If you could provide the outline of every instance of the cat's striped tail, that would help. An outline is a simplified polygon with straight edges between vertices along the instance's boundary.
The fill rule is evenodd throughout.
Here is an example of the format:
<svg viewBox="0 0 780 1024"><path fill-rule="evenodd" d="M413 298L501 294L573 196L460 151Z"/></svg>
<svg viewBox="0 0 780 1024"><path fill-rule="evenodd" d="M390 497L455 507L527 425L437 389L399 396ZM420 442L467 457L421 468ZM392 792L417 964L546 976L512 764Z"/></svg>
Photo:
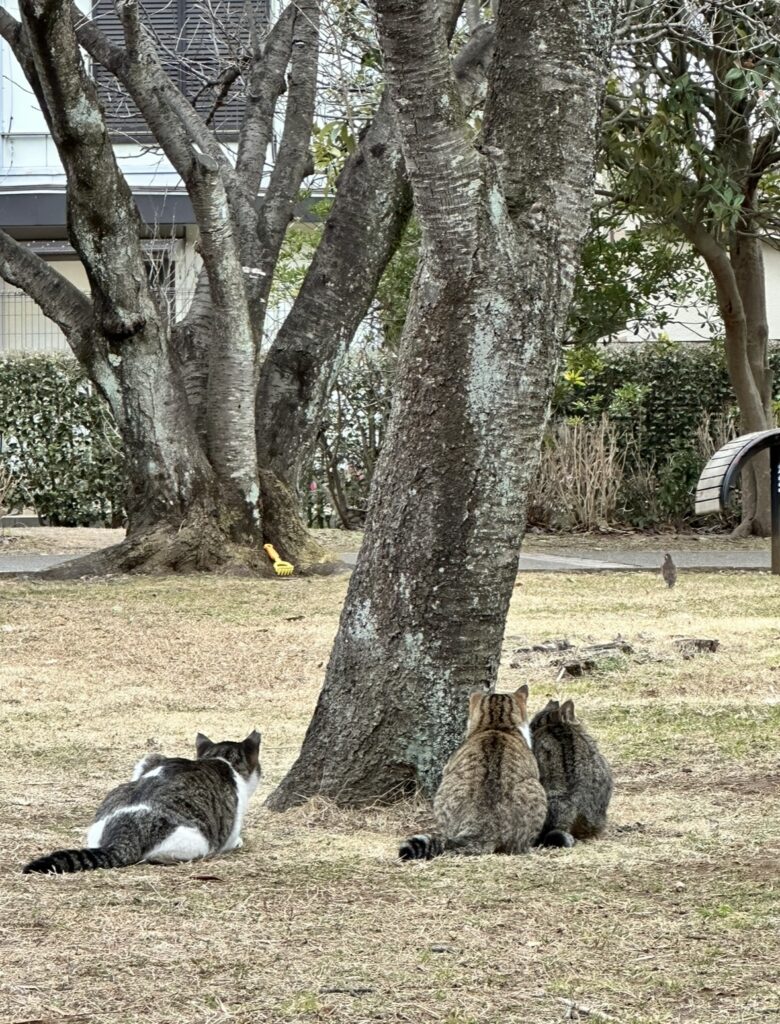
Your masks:
<svg viewBox="0 0 780 1024"><path fill-rule="evenodd" d="M446 841L444 836L435 834L418 834L409 837L402 843L399 849L399 859L404 860L429 860L442 854L446 847Z"/></svg>
<svg viewBox="0 0 780 1024"><path fill-rule="evenodd" d="M116 868L135 862L135 857L130 860L116 848L109 847L105 848L97 847L56 851L46 856L32 860L23 869L23 874L38 873L53 873L62 874L106 868Z"/></svg>

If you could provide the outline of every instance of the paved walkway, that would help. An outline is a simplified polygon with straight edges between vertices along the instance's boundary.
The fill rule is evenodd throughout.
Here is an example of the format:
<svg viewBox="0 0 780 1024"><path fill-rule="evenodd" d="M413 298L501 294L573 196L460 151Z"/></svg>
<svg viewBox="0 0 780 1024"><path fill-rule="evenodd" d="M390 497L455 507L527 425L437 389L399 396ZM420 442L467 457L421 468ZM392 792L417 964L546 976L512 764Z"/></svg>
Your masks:
<svg viewBox="0 0 780 1024"><path fill-rule="evenodd" d="M519 558L519 570L531 572L560 572L659 571L664 555L657 551L619 551L603 552L584 549L559 553L553 551L524 553ZM680 570L707 571L752 570L770 570L770 553L768 542L766 550L705 551L673 553L674 560ZM86 553L81 551L78 555L0 554L0 574L35 573ZM357 558L357 551L339 555L346 564L355 565Z"/></svg>
<svg viewBox="0 0 780 1024"><path fill-rule="evenodd" d="M542 572L647 571L660 570L664 553L656 551L615 551L607 552L584 549L559 553L553 551L523 553L519 559L519 571ZM698 571L751 570L769 570L770 566L769 541L765 551L734 550L730 551L701 551L672 554L678 568ZM357 552L340 554L341 560L350 565L355 565Z"/></svg>
<svg viewBox="0 0 780 1024"><path fill-rule="evenodd" d="M546 552L523 553L519 560L519 571L560 571L564 572L581 571L659 571L663 560L663 553L658 551L620 551L568 550L564 553ZM673 553L673 557L678 569L699 571L750 570L770 570L770 552L768 541L766 550L701 551Z"/></svg>
<svg viewBox="0 0 780 1024"><path fill-rule="evenodd" d="M6 554L0 553L0 574L33 573L55 566L82 555L87 552L80 552L76 554L50 554L46 555L40 554Z"/></svg>

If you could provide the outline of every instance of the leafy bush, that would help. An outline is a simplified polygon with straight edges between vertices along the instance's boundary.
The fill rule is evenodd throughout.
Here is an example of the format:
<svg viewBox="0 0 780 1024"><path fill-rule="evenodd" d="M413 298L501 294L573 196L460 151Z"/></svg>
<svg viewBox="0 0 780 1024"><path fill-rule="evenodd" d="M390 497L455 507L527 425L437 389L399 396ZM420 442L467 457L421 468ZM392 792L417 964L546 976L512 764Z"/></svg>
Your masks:
<svg viewBox="0 0 780 1024"><path fill-rule="evenodd" d="M620 431L627 454L626 475L622 496L625 523L642 527L673 524L679 527L693 517L693 498L698 474L709 456L737 432L738 413L727 373L722 345L681 345L662 338L654 344L625 348L578 347L567 350L565 367L555 391L552 410L555 418L598 421L607 414L610 424ZM780 347L771 349L770 361L774 371L776 396L780 398Z"/></svg>
<svg viewBox="0 0 780 1024"><path fill-rule="evenodd" d="M6 502L9 508L33 507L42 519L52 525L119 525L122 520L122 457L121 442L107 407L75 361L63 358L36 356L25 358L0 360L0 462L13 477L13 490Z"/></svg>

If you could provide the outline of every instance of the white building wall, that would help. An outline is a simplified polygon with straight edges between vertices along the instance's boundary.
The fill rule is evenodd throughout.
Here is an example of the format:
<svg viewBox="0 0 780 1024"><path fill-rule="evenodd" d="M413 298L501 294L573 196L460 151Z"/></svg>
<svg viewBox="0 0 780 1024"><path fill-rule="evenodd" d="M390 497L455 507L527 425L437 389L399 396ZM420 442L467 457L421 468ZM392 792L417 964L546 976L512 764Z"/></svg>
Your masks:
<svg viewBox="0 0 780 1024"><path fill-rule="evenodd" d="M672 340L680 342L706 342L723 335L723 324L716 307L698 308L686 306L674 306L669 304L665 306L664 311L669 318L669 323L662 329ZM771 341L780 341L780 251L769 245L763 244L763 252L769 337ZM656 336L645 331L635 332L627 330L619 335L617 339L620 343L634 343L652 340Z"/></svg>

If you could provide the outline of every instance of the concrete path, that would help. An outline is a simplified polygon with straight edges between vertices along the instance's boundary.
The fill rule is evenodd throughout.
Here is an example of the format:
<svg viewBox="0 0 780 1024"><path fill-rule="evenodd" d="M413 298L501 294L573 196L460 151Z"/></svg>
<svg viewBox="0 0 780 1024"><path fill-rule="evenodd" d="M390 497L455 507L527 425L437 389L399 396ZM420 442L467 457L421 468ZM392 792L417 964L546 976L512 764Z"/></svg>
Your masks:
<svg viewBox="0 0 780 1024"><path fill-rule="evenodd" d="M0 553L0 574L33 573L49 568L81 556L87 552L60 554L4 554Z"/></svg>
<svg viewBox="0 0 780 1024"><path fill-rule="evenodd" d="M650 571L659 570L663 560L663 553L656 551L616 551L604 552L584 549L565 553L545 552L532 552L520 554L519 571L541 572ZM673 553L673 558L679 569L700 571L753 570L770 570L769 542L766 551L709 551ZM348 552L339 556L346 564L355 565L358 552Z"/></svg>
<svg viewBox="0 0 780 1024"><path fill-rule="evenodd" d="M522 553L519 560L519 570L529 572L560 572L659 571L663 558L662 552L576 550L563 553L547 552ZM708 571L751 570L769 571L770 567L770 553L768 543L765 551L745 550L672 553L679 570ZM34 573L62 563L86 553L53 555L27 554L4 554L0 553L0 574ZM358 552L347 552L339 556L346 564L355 566Z"/></svg>
<svg viewBox="0 0 780 1024"><path fill-rule="evenodd" d="M519 571L557 571L566 572L589 571L659 571L663 560L663 553L658 551L617 551L603 552L591 550L574 551L557 554L553 552L522 553L519 560ZM671 553L678 569L700 571L754 570L770 570L770 552L768 541L766 550L703 551Z"/></svg>

